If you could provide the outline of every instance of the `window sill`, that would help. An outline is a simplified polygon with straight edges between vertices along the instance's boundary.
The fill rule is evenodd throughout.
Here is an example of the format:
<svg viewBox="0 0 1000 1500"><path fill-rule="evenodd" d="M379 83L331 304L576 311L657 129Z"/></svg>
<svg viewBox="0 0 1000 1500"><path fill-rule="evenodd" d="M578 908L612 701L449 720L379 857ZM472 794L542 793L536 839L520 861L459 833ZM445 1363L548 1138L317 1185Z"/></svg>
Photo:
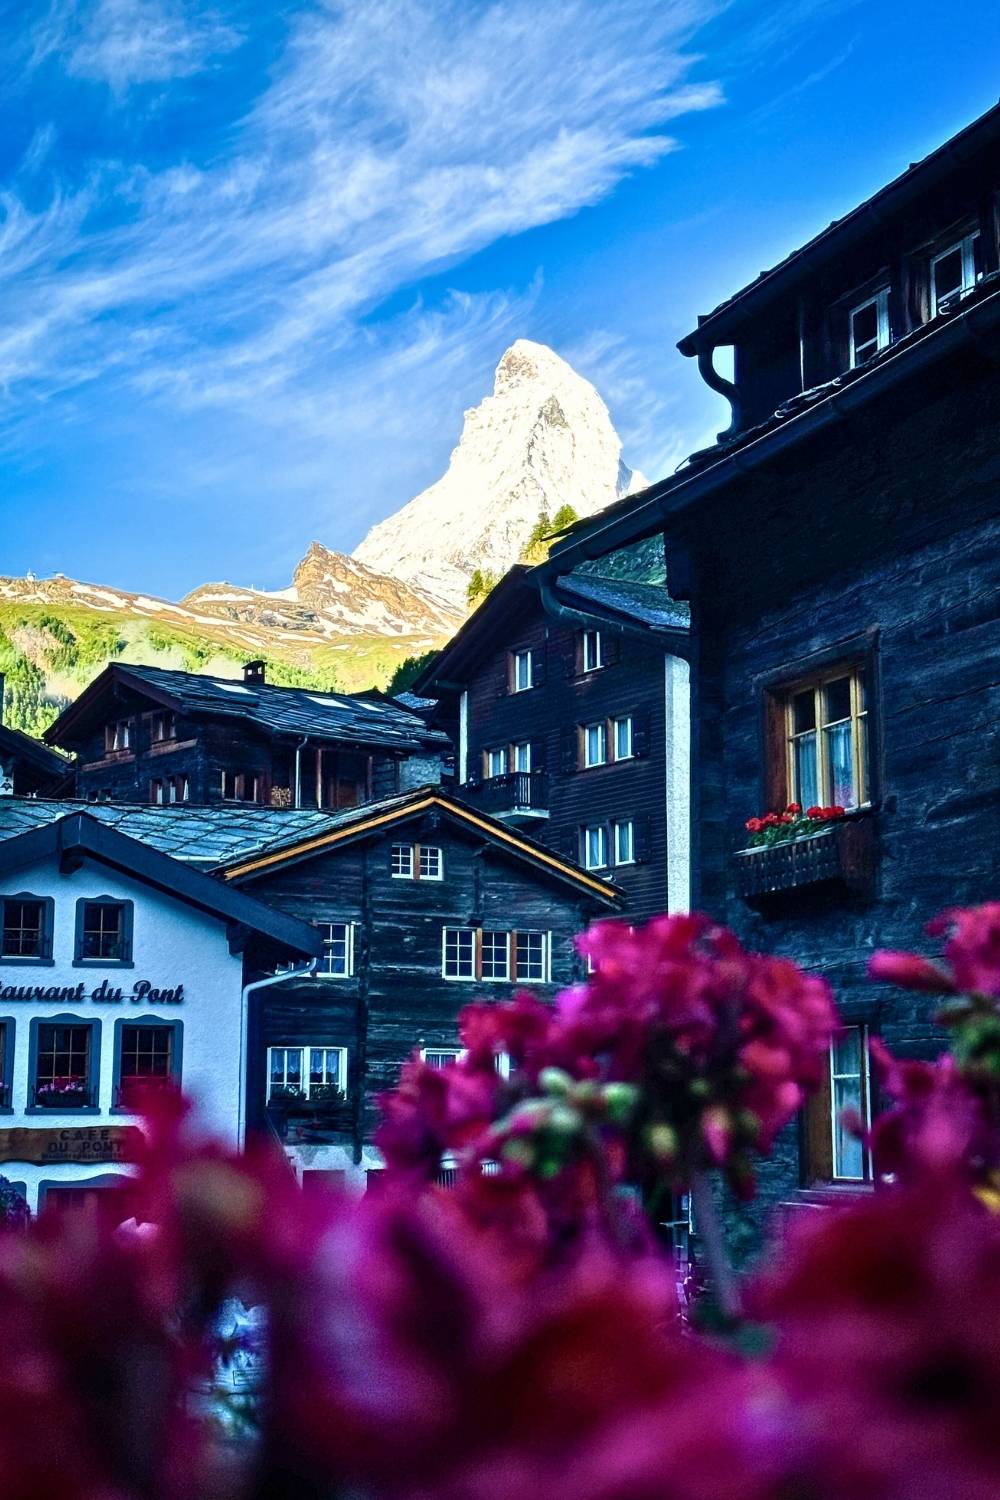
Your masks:
<svg viewBox="0 0 1000 1500"><path fill-rule="evenodd" d="M26 1105L24 1114L43 1116L52 1116L71 1115L75 1117L82 1115L100 1115L102 1111L100 1106L50 1106Z"/></svg>
<svg viewBox="0 0 1000 1500"><path fill-rule="evenodd" d="M21 967L52 967L56 964L54 958L43 958L19 957L5 955L0 957L0 967L12 966Z"/></svg>
<svg viewBox="0 0 1000 1500"><path fill-rule="evenodd" d="M95 958L91 959L75 958L72 962L73 968L123 970L136 968L134 960L118 960L107 958Z"/></svg>

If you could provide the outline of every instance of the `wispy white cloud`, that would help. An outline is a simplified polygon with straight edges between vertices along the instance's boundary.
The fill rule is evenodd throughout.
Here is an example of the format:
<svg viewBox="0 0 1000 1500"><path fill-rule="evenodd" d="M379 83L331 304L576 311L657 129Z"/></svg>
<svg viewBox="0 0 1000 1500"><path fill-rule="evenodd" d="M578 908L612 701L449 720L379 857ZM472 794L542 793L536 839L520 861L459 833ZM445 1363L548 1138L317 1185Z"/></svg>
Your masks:
<svg viewBox="0 0 1000 1500"><path fill-rule="evenodd" d="M365 346L364 320L386 297L501 238L575 213L676 147L664 123L720 101L717 84L691 82L686 40L713 0L574 0L546 10L527 0L489 7L450 0L372 0L349 8L319 2L300 12L270 82L233 131L228 154L206 167L179 161L152 170L141 161L94 163L86 180L38 208L12 194L0 205L0 245L8 241L0 299L0 380L10 394L27 381L41 397L104 369L137 383L145 394L183 392L185 402L248 399L322 383L331 359ZM130 83L189 72L237 35L217 14L180 9L161 0L101 0L50 13L35 45L51 53L60 43L65 69L124 88Z"/></svg>
<svg viewBox="0 0 1000 1500"><path fill-rule="evenodd" d="M196 9L184 0L55 0L50 9L36 25L31 36L32 61L36 65L53 55L60 57L67 74L106 84L119 97L134 85L162 83L200 73L213 58L232 50L242 41L240 31L224 22L216 11Z"/></svg>

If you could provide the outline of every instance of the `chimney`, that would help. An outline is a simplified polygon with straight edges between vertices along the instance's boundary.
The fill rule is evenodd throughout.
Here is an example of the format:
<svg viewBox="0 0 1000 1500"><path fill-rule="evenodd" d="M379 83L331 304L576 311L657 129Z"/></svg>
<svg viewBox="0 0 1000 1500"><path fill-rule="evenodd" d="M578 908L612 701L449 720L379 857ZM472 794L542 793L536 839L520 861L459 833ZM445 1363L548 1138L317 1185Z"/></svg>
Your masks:
<svg viewBox="0 0 1000 1500"><path fill-rule="evenodd" d="M261 660L254 660L244 664L243 671L243 680L247 684L261 685L265 683L265 662Z"/></svg>

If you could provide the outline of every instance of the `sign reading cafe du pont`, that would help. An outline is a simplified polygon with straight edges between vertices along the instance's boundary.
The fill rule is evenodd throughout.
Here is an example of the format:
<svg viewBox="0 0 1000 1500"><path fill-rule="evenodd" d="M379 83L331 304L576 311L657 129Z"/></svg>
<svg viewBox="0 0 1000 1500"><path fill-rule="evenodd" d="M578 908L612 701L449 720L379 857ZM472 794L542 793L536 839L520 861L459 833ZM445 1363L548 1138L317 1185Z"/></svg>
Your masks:
<svg viewBox="0 0 1000 1500"><path fill-rule="evenodd" d="M102 1126L93 1127L49 1129L25 1128L0 1129L0 1162L14 1161L44 1165L66 1162L78 1163L95 1162L121 1162L133 1160L142 1133L135 1126Z"/></svg>
<svg viewBox="0 0 1000 1500"><path fill-rule="evenodd" d="M96 986L88 988L88 981L81 981L75 985L0 985L0 1002L52 1002L80 1004L88 999L96 1004L168 1005L184 1003L184 985L180 983L173 987L155 987L146 979L134 981L131 991L104 977Z"/></svg>

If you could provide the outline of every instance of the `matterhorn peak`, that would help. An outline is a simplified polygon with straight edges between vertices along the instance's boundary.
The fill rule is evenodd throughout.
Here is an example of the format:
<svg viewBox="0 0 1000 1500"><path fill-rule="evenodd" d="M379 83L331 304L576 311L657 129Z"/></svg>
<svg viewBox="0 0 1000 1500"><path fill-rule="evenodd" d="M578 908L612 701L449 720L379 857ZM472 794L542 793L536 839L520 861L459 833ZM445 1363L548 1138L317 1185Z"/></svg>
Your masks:
<svg viewBox="0 0 1000 1500"><path fill-rule="evenodd" d="M550 517L567 504L581 517L593 514L645 482L621 461L621 445L606 406L595 388L548 346L519 338L503 354L495 370L493 393L465 414L462 434L443 477L368 533L353 555L364 564L429 590L457 605L464 603L470 578L476 570L499 576L520 558L540 518Z"/></svg>

